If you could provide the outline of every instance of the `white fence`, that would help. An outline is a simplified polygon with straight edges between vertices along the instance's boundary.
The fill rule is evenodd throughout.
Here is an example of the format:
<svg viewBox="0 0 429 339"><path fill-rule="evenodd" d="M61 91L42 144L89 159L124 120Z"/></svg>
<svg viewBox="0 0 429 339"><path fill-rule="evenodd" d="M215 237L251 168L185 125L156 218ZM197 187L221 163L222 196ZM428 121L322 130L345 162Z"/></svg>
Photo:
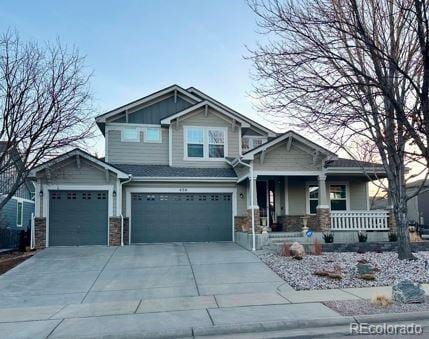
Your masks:
<svg viewBox="0 0 429 339"><path fill-rule="evenodd" d="M385 210L374 210L370 211L331 211L331 230L389 230L389 225L388 220L389 212Z"/></svg>

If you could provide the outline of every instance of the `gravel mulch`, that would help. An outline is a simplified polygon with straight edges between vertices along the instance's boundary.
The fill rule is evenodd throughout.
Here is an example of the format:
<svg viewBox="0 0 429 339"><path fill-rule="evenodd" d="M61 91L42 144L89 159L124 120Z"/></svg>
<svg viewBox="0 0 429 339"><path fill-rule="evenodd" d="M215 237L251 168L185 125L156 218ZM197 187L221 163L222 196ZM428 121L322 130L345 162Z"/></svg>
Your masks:
<svg viewBox="0 0 429 339"><path fill-rule="evenodd" d="M323 304L344 316L352 316L373 314L390 313L417 312L425 311L429 311L429 299L427 296L424 303L418 304L404 304L394 303L385 307L381 306L373 305L370 301L366 300L353 300L335 301L331 301L323 302Z"/></svg>
<svg viewBox="0 0 429 339"><path fill-rule="evenodd" d="M350 252L330 253L325 253L321 255L307 255L301 260L297 260L290 257L286 257L270 252L266 252L259 255L261 260L296 290L327 289L357 287L372 287L393 285L396 280L409 279L416 282L425 283L429 283L429 252L422 252L414 253L418 260L413 261L399 260L396 253L392 252L374 253L376 252L367 252L362 254ZM376 280L369 281L359 278L356 267L359 260L366 260L370 266L378 270L375 274ZM341 273L342 279L336 280L332 278L316 276L312 274L319 270L336 271Z"/></svg>
<svg viewBox="0 0 429 339"><path fill-rule="evenodd" d="M35 254L35 252L27 252L13 251L11 252L1 253L0 256L0 275L6 272L29 258Z"/></svg>

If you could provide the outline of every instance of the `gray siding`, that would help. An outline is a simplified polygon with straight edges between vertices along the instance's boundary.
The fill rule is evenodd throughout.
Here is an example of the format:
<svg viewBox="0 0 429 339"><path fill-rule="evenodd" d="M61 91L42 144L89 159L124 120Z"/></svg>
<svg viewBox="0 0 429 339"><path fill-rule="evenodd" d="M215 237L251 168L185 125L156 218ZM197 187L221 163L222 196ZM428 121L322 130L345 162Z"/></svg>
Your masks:
<svg viewBox="0 0 429 339"><path fill-rule="evenodd" d="M162 143L152 143L144 142L143 131L140 136L140 142L121 142L121 130L108 130L106 134L107 142L107 158L109 163L115 164L140 164L163 165L168 165L169 161L168 149L169 145L169 134L168 129L162 127Z"/></svg>
<svg viewBox="0 0 429 339"><path fill-rule="evenodd" d="M303 151L292 144L290 151L288 152L286 148L286 142L284 142L274 146L266 152L263 163L260 162L260 155L255 156L254 165L254 170L280 171L291 170L321 170L321 163L320 158L316 164L313 164L313 157L308 153Z"/></svg>
<svg viewBox="0 0 429 339"><path fill-rule="evenodd" d="M353 210L366 210L367 208L367 182L363 180L350 180L349 182L350 198L350 209Z"/></svg>
<svg viewBox="0 0 429 339"><path fill-rule="evenodd" d="M238 186L237 187L237 215L242 216L246 216L247 214L247 191L248 181L246 180L236 185ZM243 194L243 198L240 198L240 194Z"/></svg>
<svg viewBox="0 0 429 339"><path fill-rule="evenodd" d="M38 173L38 180L42 187L45 185L68 185L85 186L110 185L116 189L116 174L109 171L109 180L107 181L104 169L81 158L80 168L77 167L76 159L70 159L56 166L51 169L51 176L49 180L44 171ZM116 206L116 200L109 196L109 199L113 199L113 213L115 216ZM40 207L43 211L43 199L40 199Z"/></svg>
<svg viewBox="0 0 429 339"><path fill-rule="evenodd" d="M289 211L289 215L301 215L306 214L306 182L310 179L303 177L305 178L295 177L288 177L288 191Z"/></svg>
<svg viewBox="0 0 429 339"><path fill-rule="evenodd" d="M128 123L149 124L159 124L162 119L185 109L193 105L179 96L178 95L175 103L174 98L175 96L171 95L160 101L145 106L145 107L137 109L134 111L130 111L128 115ZM125 123L125 116L121 117L110 121L115 122Z"/></svg>
<svg viewBox="0 0 429 339"><path fill-rule="evenodd" d="M224 156L235 157L239 157L239 130L237 126L233 132L232 130L232 124L214 114L210 109L207 118L202 110L197 114L189 117L181 121L180 126L176 129L173 123L172 132L172 143L173 147L172 151L173 161L173 166L184 167L226 167L231 166L223 161L190 161L184 160L184 126L195 126L218 127L226 127L228 132L228 153Z"/></svg>
<svg viewBox="0 0 429 339"><path fill-rule="evenodd" d="M29 229L31 226L31 214L34 213L34 203L23 201L23 222L22 227L17 227L16 223L17 213L17 200L12 198L13 199L9 200L0 212L0 228L7 228L5 227L23 230Z"/></svg>

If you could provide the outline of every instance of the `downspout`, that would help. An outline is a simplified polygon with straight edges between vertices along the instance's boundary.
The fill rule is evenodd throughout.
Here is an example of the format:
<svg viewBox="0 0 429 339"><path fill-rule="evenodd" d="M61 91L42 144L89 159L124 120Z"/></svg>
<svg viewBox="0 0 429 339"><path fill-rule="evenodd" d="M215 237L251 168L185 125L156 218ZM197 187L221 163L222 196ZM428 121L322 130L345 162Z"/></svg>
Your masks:
<svg viewBox="0 0 429 339"><path fill-rule="evenodd" d="M238 159L238 163L242 164L244 166L248 167L250 170L250 191L251 197L250 201L251 205L251 213L252 233L252 251L256 251L256 237L255 226L254 205L254 183L253 166L243 162L242 161L241 159Z"/></svg>
<svg viewBox="0 0 429 339"><path fill-rule="evenodd" d="M127 183L131 182L133 178L132 174L128 174L128 179L123 182L120 182L120 186L119 186L121 194L120 196L121 198L121 209L120 213L121 221L121 247L124 246L124 218L122 212L122 185Z"/></svg>

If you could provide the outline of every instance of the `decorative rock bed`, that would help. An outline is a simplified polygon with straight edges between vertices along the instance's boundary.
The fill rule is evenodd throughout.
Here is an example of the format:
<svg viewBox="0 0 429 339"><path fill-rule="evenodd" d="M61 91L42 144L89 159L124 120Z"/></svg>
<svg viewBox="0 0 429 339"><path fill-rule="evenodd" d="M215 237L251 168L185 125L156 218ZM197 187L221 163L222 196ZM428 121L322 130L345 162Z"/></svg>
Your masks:
<svg viewBox="0 0 429 339"><path fill-rule="evenodd" d="M404 304L396 303L386 306L378 306L374 305L368 300L353 300L331 301L323 302L323 304L344 316L352 316L373 314L390 313L414 312L429 311L429 298L426 297L424 303L416 304Z"/></svg>
<svg viewBox="0 0 429 339"><path fill-rule="evenodd" d="M321 255L305 255L302 260L298 260L269 252L258 254L261 260L296 290L325 289L357 287L372 287L393 285L397 280L409 279L415 282L424 283L429 283L429 252L419 252L414 255L419 259L414 261L398 260L396 252L385 252L381 253L371 252L360 254L352 252L338 253L325 253ZM356 266L360 262L366 262L369 266L373 268L375 280L370 280L362 279ZM328 276L318 275L313 274L322 271L333 272L341 274L341 279L334 279Z"/></svg>

